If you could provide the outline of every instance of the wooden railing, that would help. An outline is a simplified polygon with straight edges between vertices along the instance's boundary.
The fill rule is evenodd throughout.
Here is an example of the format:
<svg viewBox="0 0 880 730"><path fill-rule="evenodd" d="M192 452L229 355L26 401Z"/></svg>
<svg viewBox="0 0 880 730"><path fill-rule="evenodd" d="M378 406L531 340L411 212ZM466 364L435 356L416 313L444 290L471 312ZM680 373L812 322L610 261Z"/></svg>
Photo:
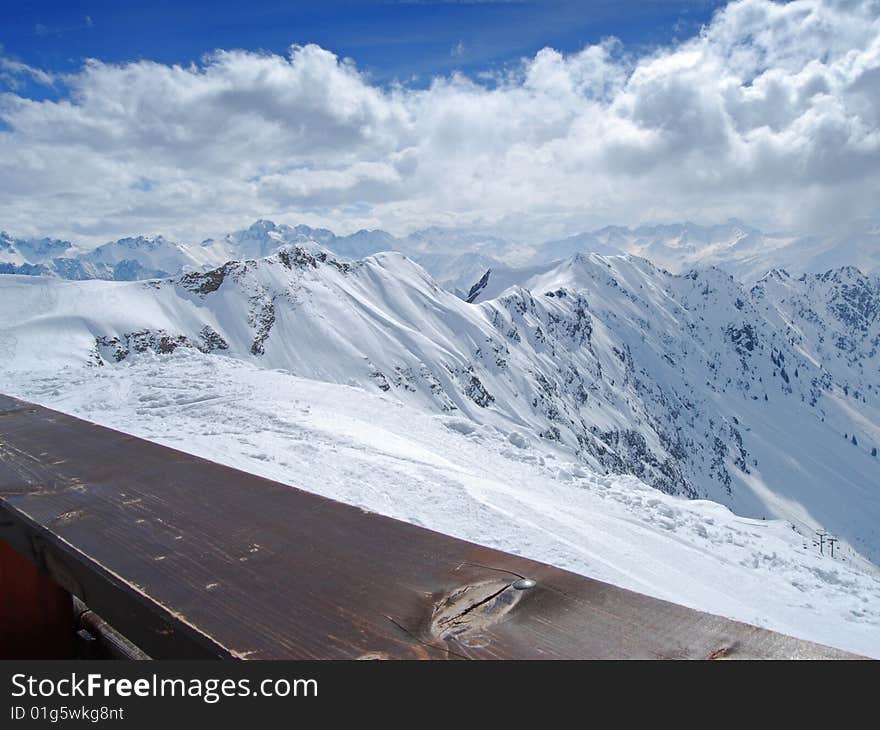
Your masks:
<svg viewBox="0 0 880 730"><path fill-rule="evenodd" d="M70 655L71 593L149 656L156 658L515 658L834 658L848 656L843 652L668 603L536 562L370 513L16 399L0 396L0 541L0 656Z"/></svg>

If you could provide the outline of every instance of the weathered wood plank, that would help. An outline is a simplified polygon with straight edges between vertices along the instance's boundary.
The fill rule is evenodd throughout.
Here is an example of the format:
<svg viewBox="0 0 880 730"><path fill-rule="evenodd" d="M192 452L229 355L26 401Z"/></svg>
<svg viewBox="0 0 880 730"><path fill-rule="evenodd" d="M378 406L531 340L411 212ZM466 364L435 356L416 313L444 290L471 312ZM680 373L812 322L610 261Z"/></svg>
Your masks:
<svg viewBox="0 0 880 730"><path fill-rule="evenodd" d="M342 658L843 658L842 652L657 600L572 573L370 513L11 398L0 396L0 535L153 657Z"/></svg>

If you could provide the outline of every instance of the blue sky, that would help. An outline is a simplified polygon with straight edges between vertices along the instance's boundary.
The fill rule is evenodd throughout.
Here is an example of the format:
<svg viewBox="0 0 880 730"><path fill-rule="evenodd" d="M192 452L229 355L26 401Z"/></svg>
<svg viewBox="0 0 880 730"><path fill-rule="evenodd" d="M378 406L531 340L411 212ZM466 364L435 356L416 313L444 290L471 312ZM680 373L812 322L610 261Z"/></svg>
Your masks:
<svg viewBox="0 0 880 730"><path fill-rule="evenodd" d="M296 3L220 0L204 3L73 0L56 3L6 1L0 26L0 227L20 235L50 235L93 242L139 233L162 233L181 240L197 240L247 226L258 218L325 227L344 233L363 228L383 228L399 235L431 225L482 231L519 240L548 240L603 226L688 221L711 224L735 217L764 229L809 232L836 230L877 215L880 196L880 0L735 0L723 6L702 0L468 2L349 0Z"/></svg>
<svg viewBox="0 0 880 730"><path fill-rule="evenodd" d="M415 0L326 0L302 2L215 0L211 2L66 0L53 2L6 3L0 35L4 55L45 70L70 71L79 67L85 57L94 57L112 63L146 58L165 63L187 63L216 48L260 50L282 53L292 44L315 43L341 56L350 57L380 85L396 79L412 84L426 83L433 75L459 70L471 73L500 67L547 46L573 52L612 34L633 50L692 35L721 3L713 0L525 0L521 1Z"/></svg>

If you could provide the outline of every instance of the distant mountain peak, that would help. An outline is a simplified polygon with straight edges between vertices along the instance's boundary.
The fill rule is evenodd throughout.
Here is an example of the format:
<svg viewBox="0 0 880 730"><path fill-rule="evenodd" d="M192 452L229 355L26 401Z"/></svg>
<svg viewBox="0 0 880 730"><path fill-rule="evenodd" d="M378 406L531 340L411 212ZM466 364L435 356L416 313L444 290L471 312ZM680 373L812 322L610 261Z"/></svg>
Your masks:
<svg viewBox="0 0 880 730"><path fill-rule="evenodd" d="M485 232L433 225L399 237L380 228L362 228L346 236L300 223L292 225L260 217L245 228L192 245L179 244L161 236L127 236L90 250L78 249L68 242L50 238L22 240L4 231L0 236L0 262L4 272L77 278L146 277L215 265L238 258L259 258L271 254L284 244L313 241L341 256L356 259L387 250L398 250L424 266L443 286L465 298L466 292L489 267L494 272L487 290L506 280L508 270L548 265L576 254L627 255L644 258L662 270L679 273L714 265L750 285L758 281L772 268L783 269L795 275L821 273L846 265L856 266L871 276L880 270L880 230L874 220L835 238L778 233L766 234L737 218L710 225L686 221L631 227L611 225L544 243L514 243ZM128 267L117 271L123 253Z"/></svg>

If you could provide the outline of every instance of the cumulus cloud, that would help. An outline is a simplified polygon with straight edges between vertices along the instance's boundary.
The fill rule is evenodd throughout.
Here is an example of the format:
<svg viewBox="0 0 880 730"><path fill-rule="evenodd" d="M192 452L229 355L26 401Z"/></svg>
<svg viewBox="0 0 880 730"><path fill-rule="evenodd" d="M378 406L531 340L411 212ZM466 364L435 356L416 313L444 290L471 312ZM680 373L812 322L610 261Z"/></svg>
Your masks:
<svg viewBox="0 0 880 730"><path fill-rule="evenodd" d="M62 78L44 75L70 92L59 99L33 99L11 84L0 100L0 225L17 233L65 235L98 241L121 233L162 232L186 239L221 232L261 216L324 225L343 231L369 225L403 232L430 224L474 226L522 239L550 237L601 224L692 219L709 222L736 216L763 225L806 231L845 225L854 218L875 215L880 187L880 5L874 0L798 0L784 4L760 0L741 0L724 7L694 38L635 56L613 38L568 55L547 47L504 74L436 77L427 88L376 87L351 62L315 45L293 46L287 56L220 50L189 67L143 61L115 65L89 59L80 71ZM5 75L44 73L6 60L0 66Z"/></svg>

